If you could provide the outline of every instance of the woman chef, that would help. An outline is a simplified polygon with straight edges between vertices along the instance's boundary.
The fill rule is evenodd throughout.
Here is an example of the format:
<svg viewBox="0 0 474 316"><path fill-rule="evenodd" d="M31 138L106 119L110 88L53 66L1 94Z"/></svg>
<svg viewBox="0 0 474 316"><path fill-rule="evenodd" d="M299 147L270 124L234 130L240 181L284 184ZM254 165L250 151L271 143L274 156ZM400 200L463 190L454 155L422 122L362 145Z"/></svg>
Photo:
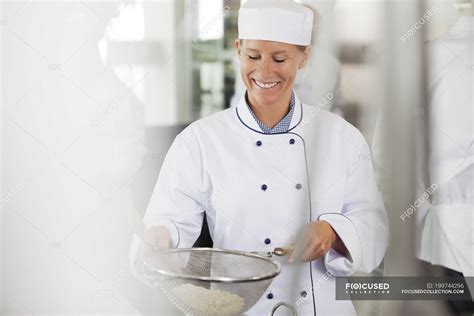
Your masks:
<svg viewBox="0 0 474 316"><path fill-rule="evenodd" d="M177 136L166 157L144 219L147 229L146 238L156 249L170 247L192 247L200 233L204 214L206 212L210 233L215 247L245 251L268 251L274 248L295 244L295 249L289 258L281 259L282 272L273 282L260 300L247 314L267 316L276 302L282 301L297 306L299 315L356 315L351 301L335 300L335 276L348 276L359 270L369 272L379 265L385 253L388 239L388 226L386 213L374 179L368 146L360 132L340 117L302 103L291 89L298 69L303 68L308 58L313 22L313 12L309 8L291 1L254 1L250 0L239 10L239 38L235 44L241 65L241 74L247 90L237 106L196 121ZM150 249L135 238L131 251L132 264L138 270L143 256ZM307 222L303 234L297 234ZM299 291L290 291L295 283Z"/></svg>

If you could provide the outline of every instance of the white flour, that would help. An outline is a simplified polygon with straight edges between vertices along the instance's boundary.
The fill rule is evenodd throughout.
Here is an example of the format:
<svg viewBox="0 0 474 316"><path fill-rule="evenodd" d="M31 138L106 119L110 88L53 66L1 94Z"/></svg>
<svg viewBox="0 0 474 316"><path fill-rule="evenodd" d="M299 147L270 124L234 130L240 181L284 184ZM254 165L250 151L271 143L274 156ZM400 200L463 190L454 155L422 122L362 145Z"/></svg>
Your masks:
<svg viewBox="0 0 474 316"><path fill-rule="evenodd" d="M192 314L207 315L231 315L240 314L245 305L244 303L244 299L238 295L220 290L207 289L189 284L184 284L172 289L172 292L183 305L191 307L195 313Z"/></svg>

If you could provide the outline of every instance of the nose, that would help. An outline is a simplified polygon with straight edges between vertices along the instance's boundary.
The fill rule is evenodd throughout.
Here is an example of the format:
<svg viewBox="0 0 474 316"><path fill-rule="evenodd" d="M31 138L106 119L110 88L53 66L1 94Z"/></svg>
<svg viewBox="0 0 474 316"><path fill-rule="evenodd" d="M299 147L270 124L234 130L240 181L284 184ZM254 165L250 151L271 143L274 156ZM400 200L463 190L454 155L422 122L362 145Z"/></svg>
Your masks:
<svg viewBox="0 0 474 316"><path fill-rule="evenodd" d="M262 58L259 64L259 69L260 75L262 79L268 78L271 76L272 68L271 60L270 60L267 58Z"/></svg>

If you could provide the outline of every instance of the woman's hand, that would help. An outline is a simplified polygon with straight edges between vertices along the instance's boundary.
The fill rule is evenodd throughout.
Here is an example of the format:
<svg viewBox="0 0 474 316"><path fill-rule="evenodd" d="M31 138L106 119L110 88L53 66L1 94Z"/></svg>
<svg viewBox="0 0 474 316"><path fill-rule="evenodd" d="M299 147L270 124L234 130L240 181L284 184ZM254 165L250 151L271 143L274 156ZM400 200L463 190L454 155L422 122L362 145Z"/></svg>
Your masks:
<svg viewBox="0 0 474 316"><path fill-rule="evenodd" d="M171 234L168 228L163 226L153 226L146 231L143 239L138 250L135 262L135 266L138 271L143 272L145 268L144 263L144 259L152 255L157 251L171 248Z"/></svg>
<svg viewBox="0 0 474 316"><path fill-rule="evenodd" d="M302 236L296 243L293 251L289 256L289 262L299 259L303 261L309 261L316 260L322 257L332 248L346 256L348 252L345 246L337 234L329 223L325 221L315 221L308 224L304 230Z"/></svg>

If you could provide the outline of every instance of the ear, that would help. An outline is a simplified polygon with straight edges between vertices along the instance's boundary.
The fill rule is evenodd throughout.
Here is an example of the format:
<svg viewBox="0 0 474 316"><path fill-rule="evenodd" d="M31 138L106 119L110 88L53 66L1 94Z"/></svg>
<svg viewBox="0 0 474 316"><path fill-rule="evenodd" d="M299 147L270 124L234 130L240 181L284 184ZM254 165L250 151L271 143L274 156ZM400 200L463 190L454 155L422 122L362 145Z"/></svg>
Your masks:
<svg viewBox="0 0 474 316"><path fill-rule="evenodd" d="M306 65L310 57L311 53L311 46L307 46L303 52L303 56L301 60L300 64L298 68L301 69L303 69Z"/></svg>
<svg viewBox="0 0 474 316"><path fill-rule="evenodd" d="M236 39L234 44L235 44L236 53L240 59L241 49L240 40L238 39Z"/></svg>

